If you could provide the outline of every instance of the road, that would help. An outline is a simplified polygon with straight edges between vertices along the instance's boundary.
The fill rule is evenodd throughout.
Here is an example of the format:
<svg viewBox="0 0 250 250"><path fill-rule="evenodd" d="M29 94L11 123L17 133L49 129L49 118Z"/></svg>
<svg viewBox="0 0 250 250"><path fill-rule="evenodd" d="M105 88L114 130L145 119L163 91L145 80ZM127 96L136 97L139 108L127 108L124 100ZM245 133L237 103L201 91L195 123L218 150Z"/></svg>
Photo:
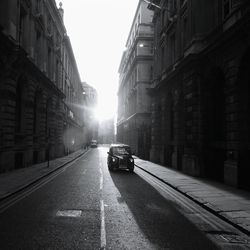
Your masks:
<svg viewBox="0 0 250 250"><path fill-rule="evenodd" d="M57 174L36 186L24 192L21 198L17 199L9 206L0 213L0 249L86 249L178 249L182 250L187 249L218 249L215 245L188 219L180 211L180 205L174 202L173 198L165 192L164 196L151 185L143 176L137 168L134 174L124 171L109 172L106 164L107 148L100 147L89 151L82 157L61 169Z"/></svg>

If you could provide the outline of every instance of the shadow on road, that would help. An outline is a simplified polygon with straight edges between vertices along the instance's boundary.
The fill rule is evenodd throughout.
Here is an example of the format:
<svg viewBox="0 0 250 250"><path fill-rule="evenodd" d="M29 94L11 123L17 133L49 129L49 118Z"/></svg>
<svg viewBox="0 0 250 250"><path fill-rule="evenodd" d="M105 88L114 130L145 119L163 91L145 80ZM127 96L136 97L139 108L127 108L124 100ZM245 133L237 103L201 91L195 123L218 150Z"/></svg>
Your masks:
<svg viewBox="0 0 250 250"><path fill-rule="evenodd" d="M188 249L192 250L197 249L217 249L209 240L178 211L178 207L169 199L164 198L150 185L140 177L136 173L132 174L127 171L116 171L114 172L110 172L113 182L121 194L121 197L117 197L118 203L125 202L129 208L142 232L145 236L155 247L155 249Z"/></svg>

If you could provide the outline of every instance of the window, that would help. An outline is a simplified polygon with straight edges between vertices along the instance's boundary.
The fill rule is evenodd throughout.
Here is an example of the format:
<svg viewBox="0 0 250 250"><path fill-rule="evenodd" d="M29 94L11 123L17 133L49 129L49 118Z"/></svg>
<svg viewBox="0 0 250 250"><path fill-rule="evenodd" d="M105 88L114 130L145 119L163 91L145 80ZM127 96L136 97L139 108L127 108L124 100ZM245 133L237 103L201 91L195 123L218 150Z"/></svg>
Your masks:
<svg viewBox="0 0 250 250"><path fill-rule="evenodd" d="M112 150L112 154L123 155L125 154L130 155L131 153L131 149L127 147L113 147Z"/></svg>
<svg viewBox="0 0 250 250"><path fill-rule="evenodd" d="M50 98L48 98L46 102L46 107L45 122L45 129L47 138L48 140L50 125L50 112L52 104L52 99Z"/></svg>
<svg viewBox="0 0 250 250"><path fill-rule="evenodd" d="M225 18L230 14L231 0L223 0L223 17Z"/></svg>
<svg viewBox="0 0 250 250"><path fill-rule="evenodd" d="M150 80L154 79L153 78L153 66L150 66Z"/></svg>
<svg viewBox="0 0 250 250"><path fill-rule="evenodd" d="M154 52L154 44L152 43L150 43L150 54L152 54L153 56Z"/></svg>
<svg viewBox="0 0 250 250"><path fill-rule="evenodd" d="M177 0L173 0L173 11L176 12L177 10Z"/></svg>
<svg viewBox="0 0 250 250"><path fill-rule="evenodd" d="M175 62L176 54L175 38L175 34L173 34L170 38L170 64L173 64Z"/></svg>
<svg viewBox="0 0 250 250"><path fill-rule="evenodd" d="M165 49L163 46L161 49L161 70L163 71L164 70L164 66L166 65L164 65L165 59Z"/></svg>
<svg viewBox="0 0 250 250"><path fill-rule="evenodd" d="M187 1L188 0L180 0L180 6L182 7Z"/></svg>
<svg viewBox="0 0 250 250"><path fill-rule="evenodd" d="M41 12L41 0L37 0L36 3L36 12L39 13Z"/></svg>
<svg viewBox="0 0 250 250"><path fill-rule="evenodd" d="M48 63L48 72L47 70L48 74L48 77L51 78L52 72L52 54L50 46L48 49L48 59L47 57Z"/></svg>
<svg viewBox="0 0 250 250"><path fill-rule="evenodd" d="M65 78L62 88L63 86L63 89L62 90L65 95L67 94L65 93L66 91L67 82Z"/></svg>
<svg viewBox="0 0 250 250"><path fill-rule="evenodd" d="M70 86L68 84L67 89L67 96L66 97L68 102L70 102Z"/></svg>
<svg viewBox="0 0 250 250"><path fill-rule="evenodd" d="M20 14L19 27L19 42L25 49L26 47L26 39L25 41L26 35L26 27L25 23L26 21L27 15L23 8L21 6L20 10Z"/></svg>
<svg viewBox="0 0 250 250"><path fill-rule="evenodd" d="M24 85L21 79L20 79L17 84L16 93L16 100L15 117L16 121L15 122L15 126L16 132L22 132L23 128L23 124L24 108Z"/></svg>
<svg viewBox="0 0 250 250"><path fill-rule="evenodd" d="M47 29L49 34L53 33L52 32L52 20L50 16L48 16L47 19Z"/></svg>
<svg viewBox="0 0 250 250"><path fill-rule="evenodd" d="M36 134L37 132L37 128L38 120L37 122L38 118L37 120L38 116L37 117L38 113L37 115L38 109L38 93L36 92L35 94L33 108L33 133Z"/></svg>
<svg viewBox="0 0 250 250"><path fill-rule="evenodd" d="M187 18L185 15L183 18L183 34L182 34L183 36L182 41L183 39L183 50L187 44L188 36L188 25Z"/></svg>
<svg viewBox="0 0 250 250"><path fill-rule="evenodd" d="M41 34L38 30L36 33L36 46L35 44L36 48L35 46L36 60L37 66L41 67L42 58L41 43Z"/></svg>
<svg viewBox="0 0 250 250"><path fill-rule="evenodd" d="M59 72L60 72L59 65L59 61L57 58L56 63L56 80L55 78L56 82L56 84L59 88L60 86L60 84L59 79L60 81Z"/></svg>
<svg viewBox="0 0 250 250"><path fill-rule="evenodd" d="M170 11L169 13L172 17L175 13L176 15L177 7L177 0L170 0L169 3L169 9ZM181 6L183 4L182 2Z"/></svg>
<svg viewBox="0 0 250 250"><path fill-rule="evenodd" d="M59 32L56 32L56 46L58 46L58 48L61 44L60 40L60 36Z"/></svg>
<svg viewBox="0 0 250 250"><path fill-rule="evenodd" d="M35 93L34 99L33 110L33 133L37 135L39 134L40 122L40 108L42 96L41 92L38 89Z"/></svg>
<svg viewBox="0 0 250 250"><path fill-rule="evenodd" d="M170 128L169 133L170 131L170 137L172 141L174 138L174 109L173 96L171 95L169 95L169 103L170 101L169 110L169 118Z"/></svg>
<svg viewBox="0 0 250 250"><path fill-rule="evenodd" d="M165 22L166 18L165 20L166 13L166 10L163 9L161 13L161 24L163 28L165 26Z"/></svg>

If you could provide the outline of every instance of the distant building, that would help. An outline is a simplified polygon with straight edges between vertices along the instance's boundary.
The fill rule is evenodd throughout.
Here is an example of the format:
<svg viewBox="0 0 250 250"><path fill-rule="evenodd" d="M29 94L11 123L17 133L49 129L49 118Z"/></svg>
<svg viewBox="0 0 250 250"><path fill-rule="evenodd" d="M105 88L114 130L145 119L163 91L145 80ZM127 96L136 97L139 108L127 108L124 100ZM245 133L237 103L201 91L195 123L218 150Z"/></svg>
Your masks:
<svg viewBox="0 0 250 250"><path fill-rule="evenodd" d="M85 82L82 82L82 86L84 98L84 105L83 113L85 124L84 135L84 139L85 143L89 143L92 139L97 140L98 136L98 122L95 116L95 110L97 106L98 100L97 90Z"/></svg>
<svg viewBox="0 0 250 250"><path fill-rule="evenodd" d="M82 135L84 124L82 113L79 108L83 102L82 87L70 41L63 23L63 11L62 6L58 9L54 0L43 1L1 0L0 5L0 120L0 172L27 166L63 155L78 149L82 146Z"/></svg>
<svg viewBox="0 0 250 250"><path fill-rule="evenodd" d="M117 130L117 141L129 144L137 155L148 160L149 157L151 124L151 98L149 94L149 90L151 86L152 75L153 71L153 26L152 22L153 12L147 9L147 4L143 1L139 1L132 25L128 37L126 45L126 51L124 51L121 61L119 69L120 78L118 92L118 107Z"/></svg>
<svg viewBox="0 0 250 250"><path fill-rule="evenodd" d="M152 132L151 160L167 165L192 175L203 176L244 188L250 189L250 147L250 92L249 88L250 76L249 72L250 58L250 15L249 1L241 0L237 1L229 0L218 1L184 0L153 0L152 2L160 7L150 4L149 8L154 10L155 46L154 64L153 97Z"/></svg>
<svg viewBox="0 0 250 250"><path fill-rule="evenodd" d="M98 143L105 144L110 144L114 142L115 142L115 123L114 118L109 118L111 119L102 120L104 121L99 122L98 137Z"/></svg>

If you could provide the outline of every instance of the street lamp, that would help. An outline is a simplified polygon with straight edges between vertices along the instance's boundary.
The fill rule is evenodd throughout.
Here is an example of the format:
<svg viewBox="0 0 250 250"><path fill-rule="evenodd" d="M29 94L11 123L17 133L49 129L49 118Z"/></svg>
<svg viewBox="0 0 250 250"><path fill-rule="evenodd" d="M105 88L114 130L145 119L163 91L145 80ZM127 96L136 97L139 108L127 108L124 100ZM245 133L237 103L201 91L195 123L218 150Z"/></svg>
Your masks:
<svg viewBox="0 0 250 250"><path fill-rule="evenodd" d="M153 6L159 9L162 9L159 5L155 4L150 1L146 0L142 0L145 2L149 4L149 6Z"/></svg>
<svg viewBox="0 0 250 250"><path fill-rule="evenodd" d="M150 8L152 6L158 9L167 11L168 12L171 14L174 14L174 12L169 10L168 8L163 8L160 6L156 4L151 1L147 0L142 0L150 5L147 7Z"/></svg>

